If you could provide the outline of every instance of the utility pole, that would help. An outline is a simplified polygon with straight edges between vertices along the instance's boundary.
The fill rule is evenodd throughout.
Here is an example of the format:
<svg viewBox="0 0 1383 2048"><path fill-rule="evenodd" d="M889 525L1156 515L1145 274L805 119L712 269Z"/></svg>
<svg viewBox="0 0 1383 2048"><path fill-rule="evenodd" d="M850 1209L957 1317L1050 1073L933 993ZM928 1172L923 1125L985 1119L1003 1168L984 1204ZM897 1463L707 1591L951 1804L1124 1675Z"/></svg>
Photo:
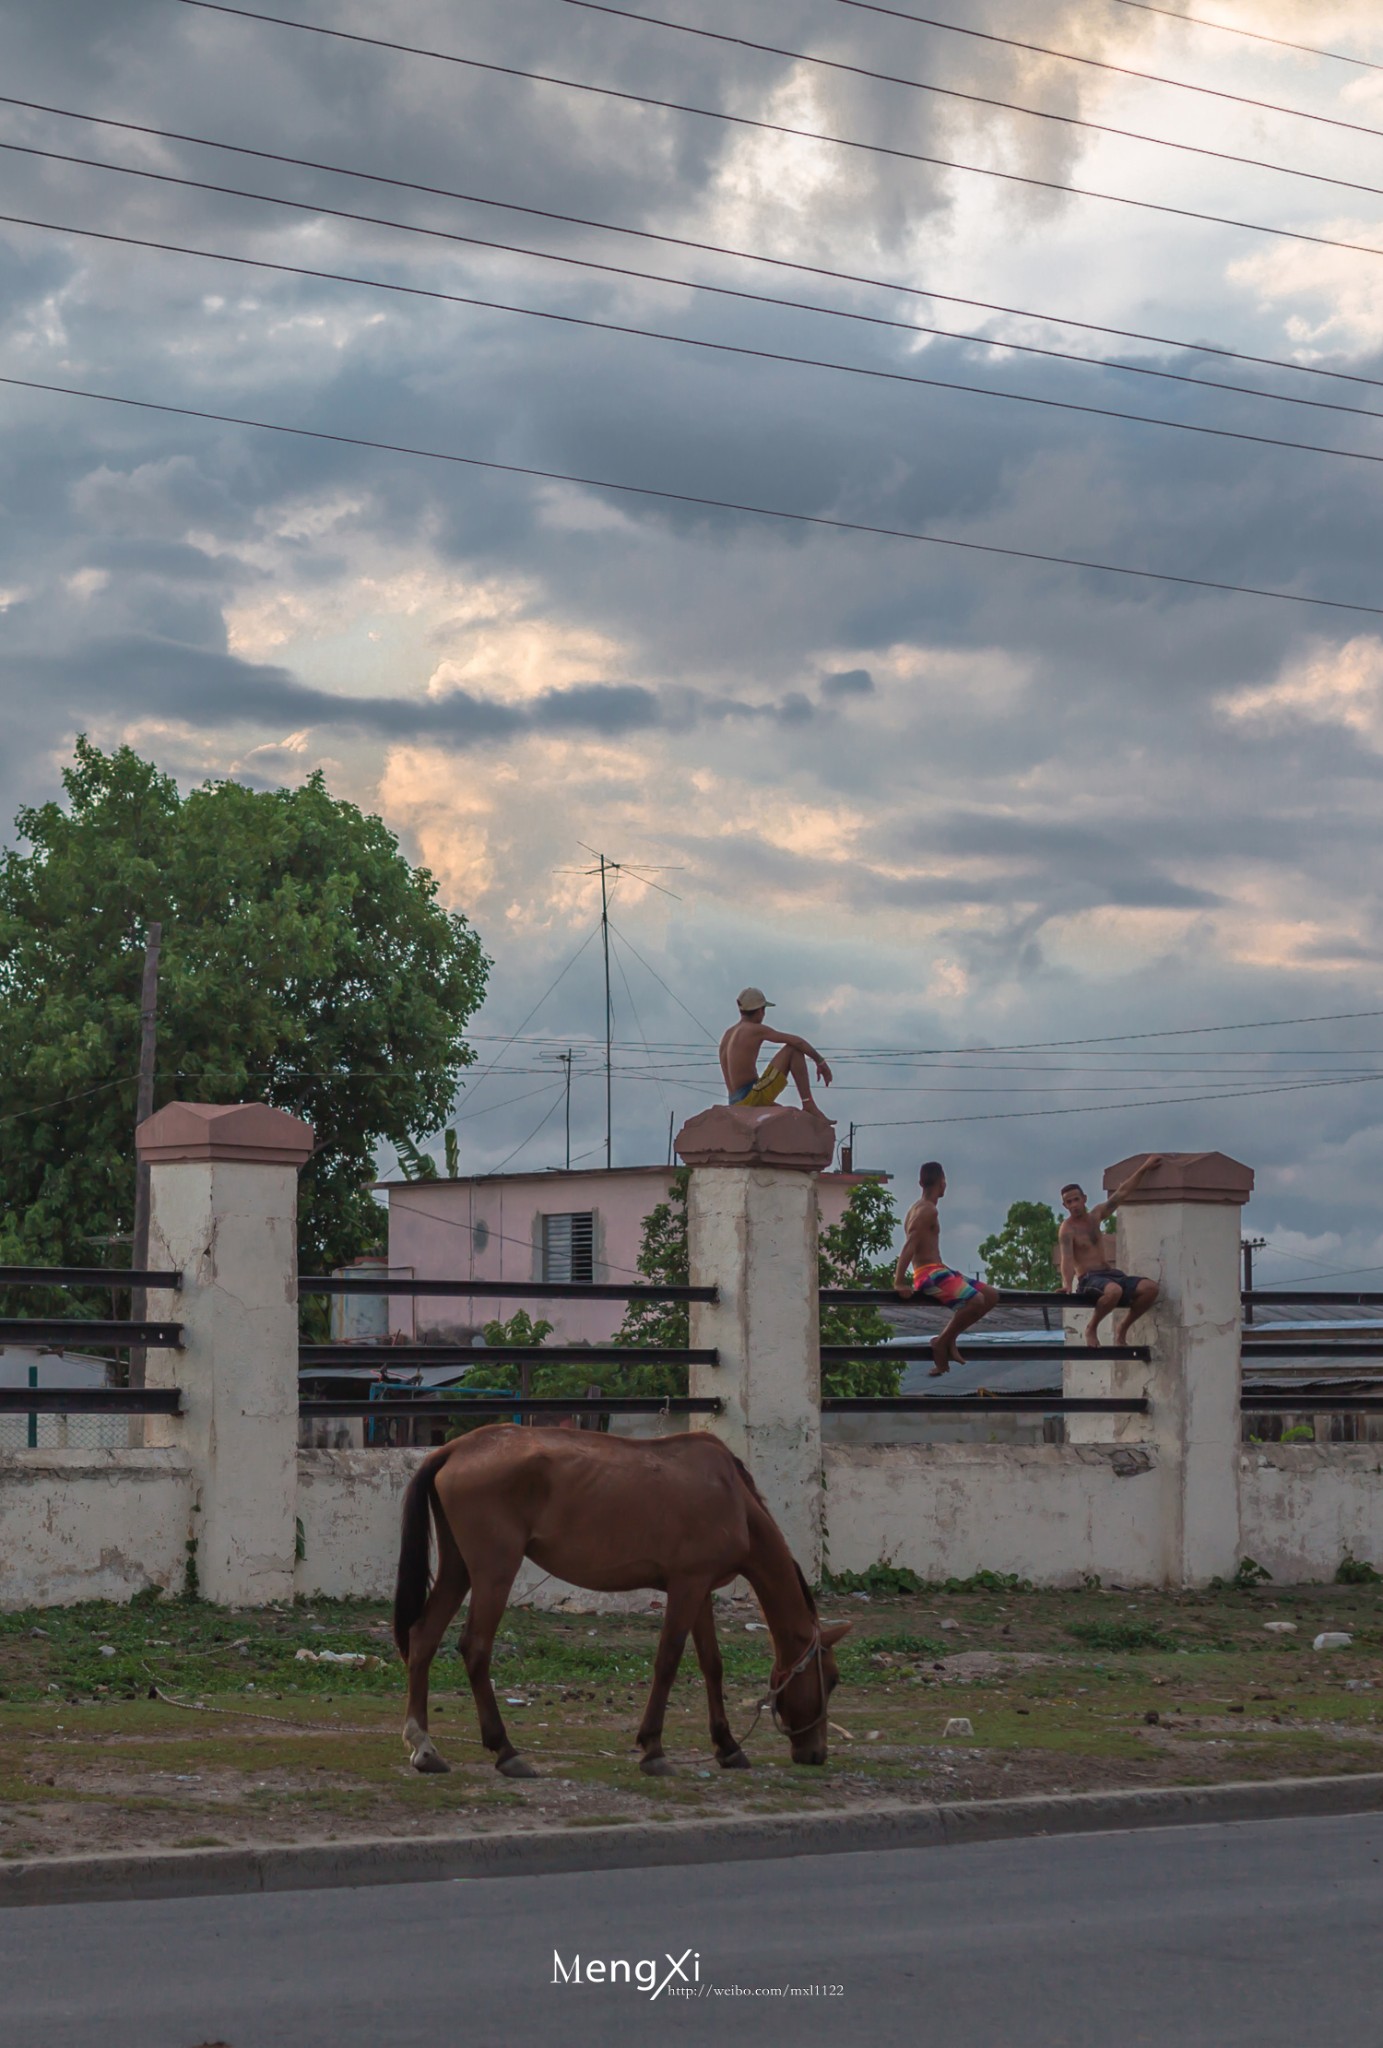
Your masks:
<svg viewBox="0 0 1383 2048"><path fill-rule="evenodd" d="M612 1167L612 1120L613 1012L610 966L610 925L608 911L611 877L617 882L624 874L677 900L676 893L649 879L651 871L644 866L615 861L581 841L582 848L598 862L598 868L560 871L599 875L601 894L601 916L600 920L604 973L605 1023L606 1131L605 1147L607 1171Z"/></svg>
<svg viewBox="0 0 1383 2048"><path fill-rule="evenodd" d="M598 855L601 890L601 922L604 968L605 1022L606 1134L605 1148L607 1171L612 1167L612 1058L613 1018L610 971L607 871L607 859L603 852Z"/></svg>
<svg viewBox="0 0 1383 2048"><path fill-rule="evenodd" d="M560 1053L556 1056L565 1068L565 1166L569 1172L571 1165L571 1097L573 1050L569 1048L565 1053Z"/></svg>
<svg viewBox="0 0 1383 2048"><path fill-rule="evenodd" d="M136 1113L136 1128L153 1114L154 1100L157 999L162 922L153 921L147 925L140 1003L140 1045ZM148 1270L150 1223L150 1175L148 1166L137 1160L135 1207L130 1264L135 1271ZM132 1388L145 1385L146 1348L135 1345L130 1352L129 1382ZM142 1322L147 1314L147 1294L141 1286L131 1290L131 1319Z"/></svg>
<svg viewBox="0 0 1383 2048"><path fill-rule="evenodd" d="M1243 1290L1246 1295L1251 1295L1253 1287L1253 1254L1255 1250L1266 1248L1267 1242L1265 1238L1241 1238L1241 1250L1243 1266ZM1252 1300L1246 1300L1243 1305L1243 1319L1245 1323L1252 1323L1254 1319Z"/></svg>

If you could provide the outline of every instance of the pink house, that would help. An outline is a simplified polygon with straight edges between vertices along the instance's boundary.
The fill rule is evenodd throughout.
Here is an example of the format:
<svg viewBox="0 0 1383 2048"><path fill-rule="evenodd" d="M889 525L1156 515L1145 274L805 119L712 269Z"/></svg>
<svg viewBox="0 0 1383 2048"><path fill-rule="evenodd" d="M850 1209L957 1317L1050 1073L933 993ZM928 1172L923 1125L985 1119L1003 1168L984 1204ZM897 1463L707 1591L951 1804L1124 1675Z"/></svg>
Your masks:
<svg viewBox="0 0 1383 2048"><path fill-rule="evenodd" d="M400 1277L540 1281L642 1283L637 1264L645 1217L669 1193L675 1169L663 1166L581 1171L568 1170L380 1183L389 1203L389 1270ZM388 1332L406 1341L469 1340L492 1318L506 1318L522 1307L554 1324L553 1342L605 1341L619 1328L625 1308L621 1302L472 1298L459 1283L455 1297L390 1296ZM838 1222L861 1175L825 1171L818 1177L822 1225Z"/></svg>

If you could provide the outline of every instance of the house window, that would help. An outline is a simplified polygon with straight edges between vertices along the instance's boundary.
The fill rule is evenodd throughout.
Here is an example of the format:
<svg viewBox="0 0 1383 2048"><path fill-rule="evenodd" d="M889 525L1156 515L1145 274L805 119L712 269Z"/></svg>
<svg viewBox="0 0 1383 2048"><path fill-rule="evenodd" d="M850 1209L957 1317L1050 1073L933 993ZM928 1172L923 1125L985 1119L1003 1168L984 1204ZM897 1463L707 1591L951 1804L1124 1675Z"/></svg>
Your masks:
<svg viewBox="0 0 1383 2048"><path fill-rule="evenodd" d="M572 1212L542 1215L542 1281L583 1285L593 1283L594 1212Z"/></svg>

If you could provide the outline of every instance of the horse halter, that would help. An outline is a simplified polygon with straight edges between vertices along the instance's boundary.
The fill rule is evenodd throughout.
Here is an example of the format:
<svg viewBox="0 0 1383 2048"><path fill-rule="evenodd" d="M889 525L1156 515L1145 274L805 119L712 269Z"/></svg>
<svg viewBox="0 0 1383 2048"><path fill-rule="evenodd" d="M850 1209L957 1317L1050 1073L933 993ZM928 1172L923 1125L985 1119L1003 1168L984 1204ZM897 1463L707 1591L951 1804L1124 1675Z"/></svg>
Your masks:
<svg viewBox="0 0 1383 2048"><path fill-rule="evenodd" d="M752 1734L764 1709L768 1707L773 1725L789 1741L801 1738L827 1717L829 1698L822 1659L823 1647L819 1623L814 1629L811 1643L798 1661L776 1685L772 1685L756 1706L754 1718L742 1741L747 1741ZM778 1705L779 1698L793 1679L802 1673L815 1660L821 1696L821 1714L799 1729L790 1728L782 1718Z"/></svg>

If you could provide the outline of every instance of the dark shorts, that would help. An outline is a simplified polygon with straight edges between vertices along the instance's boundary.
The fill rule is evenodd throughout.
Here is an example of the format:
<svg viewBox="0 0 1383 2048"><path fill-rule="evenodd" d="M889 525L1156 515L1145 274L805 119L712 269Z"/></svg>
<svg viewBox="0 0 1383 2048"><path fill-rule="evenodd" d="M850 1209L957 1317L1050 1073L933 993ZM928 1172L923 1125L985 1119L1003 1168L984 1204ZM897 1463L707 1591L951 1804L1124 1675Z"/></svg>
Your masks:
<svg viewBox="0 0 1383 2048"><path fill-rule="evenodd" d="M1107 1286L1117 1284L1120 1288L1119 1306L1126 1307L1131 1306L1136 1289L1140 1283L1141 1276L1131 1276L1117 1269L1102 1269L1086 1272L1079 1277L1076 1289L1077 1295L1097 1302Z"/></svg>

